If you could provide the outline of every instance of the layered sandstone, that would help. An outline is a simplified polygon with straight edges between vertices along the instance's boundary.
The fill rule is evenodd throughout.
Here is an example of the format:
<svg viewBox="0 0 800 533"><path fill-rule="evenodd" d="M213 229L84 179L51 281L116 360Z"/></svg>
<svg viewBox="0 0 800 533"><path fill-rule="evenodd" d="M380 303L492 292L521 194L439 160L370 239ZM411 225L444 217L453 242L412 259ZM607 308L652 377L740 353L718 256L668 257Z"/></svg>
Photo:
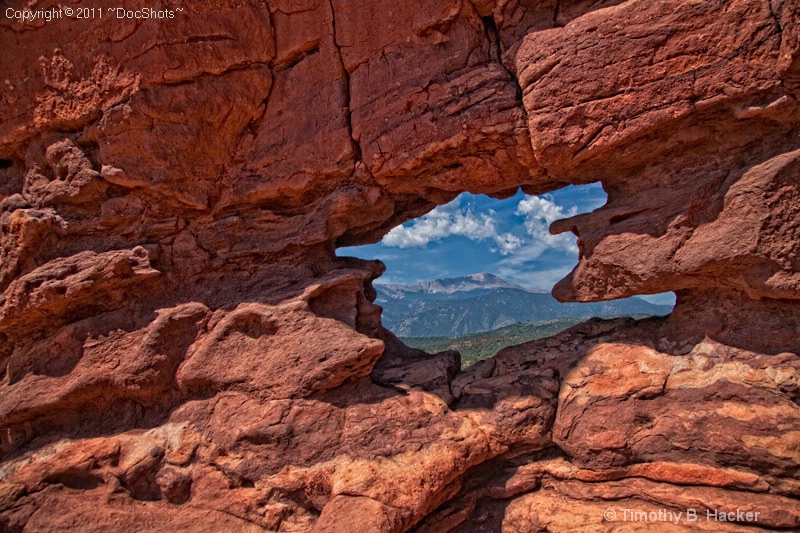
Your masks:
<svg viewBox="0 0 800 533"><path fill-rule="evenodd" d="M0 22L0 227L0 525L11 531L95 530L470 531L645 531L653 524L623 520L623 509L753 513L754 521L659 524L676 530L799 529L800 525L800 224L800 6L795 0L541 1L354 2L347 0L193 2L170 19L63 19ZM376 242L393 227L467 191L503 197L521 187L530 194L601 180L610 197L605 207L552 226L579 235L580 263L553 291L562 300L591 301L676 290L678 305L667 319L590 321L550 339L510 348L462 372L457 354L411 351L382 327L371 282L383 272L380 263L335 257L336 247ZM87 0L71 7L104 7Z"/></svg>

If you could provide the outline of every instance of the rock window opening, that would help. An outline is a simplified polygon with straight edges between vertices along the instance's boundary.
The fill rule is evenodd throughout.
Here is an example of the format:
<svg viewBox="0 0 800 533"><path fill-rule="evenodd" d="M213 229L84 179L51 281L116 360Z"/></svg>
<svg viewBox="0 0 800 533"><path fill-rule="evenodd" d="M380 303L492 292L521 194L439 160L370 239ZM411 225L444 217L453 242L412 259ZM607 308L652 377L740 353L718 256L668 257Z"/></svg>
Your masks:
<svg viewBox="0 0 800 533"><path fill-rule="evenodd" d="M569 273L577 263L580 245L576 236L569 232L553 235L548 230L553 222L593 211L605 204L607 197L599 183L577 186L569 186L545 195L529 196L520 191L505 200L464 193L451 202L393 229L377 244L338 249L338 255L382 260L387 268L385 274L374 282L377 295L375 303L383 307L382 324L409 345L432 353L452 348L461 352L464 366L493 355L501 348L554 334L591 317L648 316L669 314L675 301L673 293L593 303L560 303L549 293L554 284Z"/></svg>

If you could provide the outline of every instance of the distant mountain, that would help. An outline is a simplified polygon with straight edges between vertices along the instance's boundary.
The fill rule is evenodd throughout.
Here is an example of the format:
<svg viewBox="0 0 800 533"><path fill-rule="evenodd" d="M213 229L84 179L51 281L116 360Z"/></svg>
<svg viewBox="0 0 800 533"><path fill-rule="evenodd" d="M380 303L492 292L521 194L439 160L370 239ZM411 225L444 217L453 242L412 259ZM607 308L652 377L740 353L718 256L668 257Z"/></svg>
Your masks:
<svg viewBox="0 0 800 533"><path fill-rule="evenodd" d="M384 307L383 324L400 337L437 337L454 336L489 331L521 322L538 322L560 318L576 318L628 316L635 315L666 315L672 310L671 306L655 305L636 297L606 302L588 303L560 303L547 293L530 291L489 274L477 274L460 278L437 280L409 285L375 285L378 296L375 303Z"/></svg>
<svg viewBox="0 0 800 533"><path fill-rule="evenodd" d="M406 293L439 294L451 294L455 292L462 292L483 289L498 289L502 288L515 289L536 293L547 293L540 289L526 289L518 285L510 283L497 276L487 273L478 273L462 277L441 279L420 282L412 285L386 284L377 284L385 293L400 297Z"/></svg>

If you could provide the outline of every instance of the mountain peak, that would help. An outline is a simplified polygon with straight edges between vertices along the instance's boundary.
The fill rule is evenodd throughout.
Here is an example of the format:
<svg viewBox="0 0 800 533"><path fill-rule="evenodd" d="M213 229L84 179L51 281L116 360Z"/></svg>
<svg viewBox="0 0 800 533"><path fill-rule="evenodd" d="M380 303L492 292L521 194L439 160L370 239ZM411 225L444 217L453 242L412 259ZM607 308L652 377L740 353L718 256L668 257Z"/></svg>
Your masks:
<svg viewBox="0 0 800 533"><path fill-rule="evenodd" d="M388 290L431 294L451 294L455 292L483 289L516 289L534 293L548 292L543 290L533 289L527 289L523 287L509 282L493 274L482 272L459 277L438 279L429 281L422 281L411 285L375 283Z"/></svg>

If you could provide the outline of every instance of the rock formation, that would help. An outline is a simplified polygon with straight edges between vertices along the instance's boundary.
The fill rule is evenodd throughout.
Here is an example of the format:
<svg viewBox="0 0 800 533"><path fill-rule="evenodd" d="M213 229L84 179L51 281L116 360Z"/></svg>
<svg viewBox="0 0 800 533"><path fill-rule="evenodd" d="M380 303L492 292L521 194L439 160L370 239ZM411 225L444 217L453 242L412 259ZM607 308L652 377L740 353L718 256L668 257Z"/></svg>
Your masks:
<svg viewBox="0 0 800 533"><path fill-rule="evenodd" d="M165 3L173 18L15 18L7 13L0 23L0 378L0 527L10 531L307 531L598 531L800 529L800 4L795 0L527 0L355 1L349 0L194 1ZM339 246L376 242L391 229L466 191L504 197L520 187L532 194L601 180L610 197L605 207L552 226L579 235L580 265L553 290L559 300L592 301L672 290L679 296L674 313L666 319L589 321L555 337L503 350L496 357L461 371L457 353L428 354L407 348L382 326L371 282L383 272L381 263L335 257ZM677 524L631 520L625 511L685 513ZM10 0L10 11L58 9L57 2ZM686 522L686 509L694 509L701 521ZM152 7L134 0L128 10ZM99 6L86 0L69 8Z"/></svg>

